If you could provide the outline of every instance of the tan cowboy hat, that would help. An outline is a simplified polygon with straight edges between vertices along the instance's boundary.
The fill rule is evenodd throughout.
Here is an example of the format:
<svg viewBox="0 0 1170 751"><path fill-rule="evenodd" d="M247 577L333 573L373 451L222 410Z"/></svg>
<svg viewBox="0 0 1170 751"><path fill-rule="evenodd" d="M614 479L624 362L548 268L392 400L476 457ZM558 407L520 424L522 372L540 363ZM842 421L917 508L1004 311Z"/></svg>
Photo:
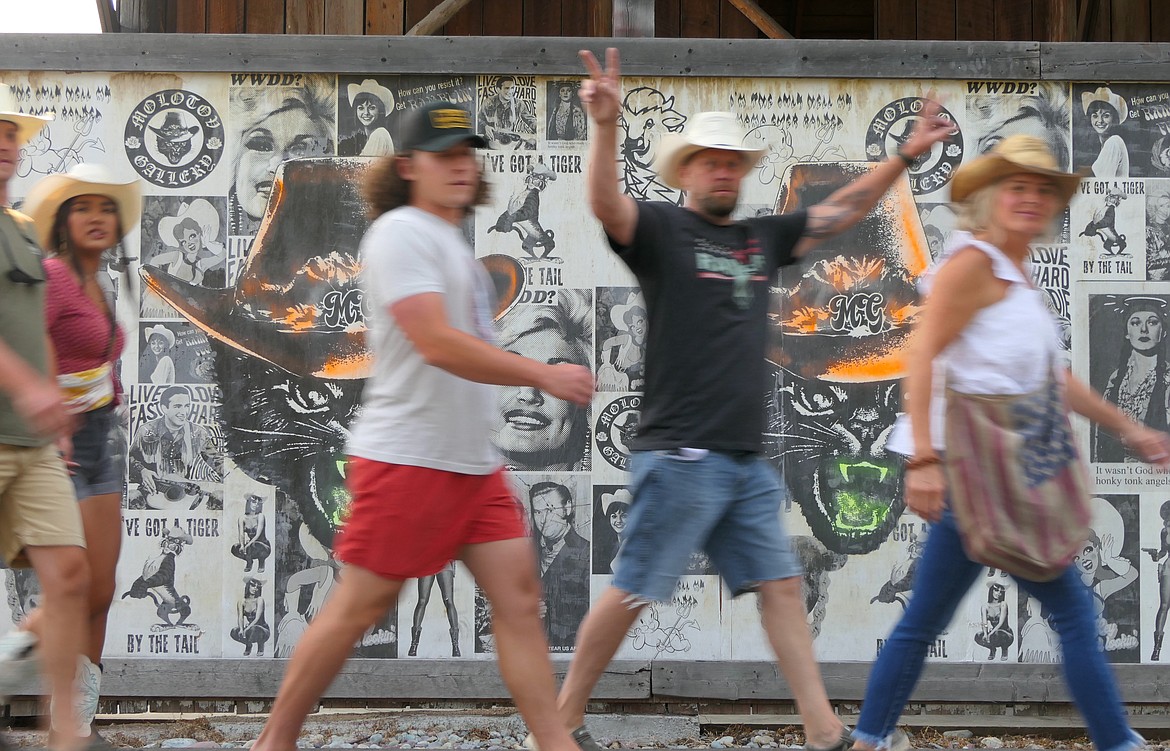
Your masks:
<svg viewBox="0 0 1170 751"><path fill-rule="evenodd" d="M23 145L39 132L46 124L53 120L53 116L40 116L25 114L20 112L15 94L9 85L0 84L0 121L6 121L13 122L17 127L17 135L19 143Z"/></svg>
<svg viewBox="0 0 1170 751"><path fill-rule="evenodd" d="M767 153L767 149L756 149L745 145L746 133L733 114L728 112L703 112L692 116L682 134L670 133L663 137L659 147L659 176L664 184L681 190L678 173L681 166L694 154L705 149L717 149L742 153L749 167L754 165Z"/></svg>
<svg viewBox="0 0 1170 751"><path fill-rule="evenodd" d="M175 334L168 328L160 323L156 325L146 328L144 334L148 344L153 336L160 336L166 341L168 348L174 348L176 341Z"/></svg>
<svg viewBox="0 0 1170 751"><path fill-rule="evenodd" d="M97 164L81 163L66 172L49 175L36 184L29 193L22 209L33 221L36 227L38 240L46 250L54 249L53 230L58 210L63 203L75 197L85 195L96 195L107 196L117 204L122 236L137 226L141 210L141 196L140 181L136 178L128 181L116 178L109 170Z"/></svg>
<svg viewBox="0 0 1170 751"><path fill-rule="evenodd" d="M950 185L952 202L962 202L975 192L1008 176L1024 173L1040 175L1052 178L1060 193L1063 206L1068 204L1085 174L1061 171L1055 158L1043 140L1032 136L1017 134L1004 139L991 150L977 158L962 165L955 173Z"/></svg>
<svg viewBox="0 0 1170 751"><path fill-rule="evenodd" d="M1120 96L1111 91L1108 87L1100 87L1092 92L1083 92L1081 96L1082 109L1087 116L1089 106L1094 102L1102 102L1110 105L1118 114L1118 125L1123 122L1128 118L1128 107L1124 99Z"/></svg>
<svg viewBox="0 0 1170 751"><path fill-rule="evenodd" d="M365 79L360 84L350 83L347 88L348 99L351 107L359 94L366 93L380 100L384 106L384 114L391 114L394 110L394 97L391 91L387 88L378 84L374 79Z"/></svg>
<svg viewBox="0 0 1170 751"><path fill-rule="evenodd" d="M190 218L199 226L205 241L214 242L219 233L220 225L220 217L212 204L205 199L199 198L180 205L177 215L164 217L158 221L158 235L166 242L169 238L174 246L181 246L181 240L176 231L181 223L186 219Z"/></svg>

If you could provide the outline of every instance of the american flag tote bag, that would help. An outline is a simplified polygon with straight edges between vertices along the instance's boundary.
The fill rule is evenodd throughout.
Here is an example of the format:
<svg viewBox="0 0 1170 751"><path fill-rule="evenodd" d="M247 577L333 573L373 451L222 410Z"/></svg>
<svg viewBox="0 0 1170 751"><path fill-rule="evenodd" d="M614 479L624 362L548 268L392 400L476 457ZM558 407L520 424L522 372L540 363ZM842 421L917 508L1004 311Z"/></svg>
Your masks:
<svg viewBox="0 0 1170 751"><path fill-rule="evenodd" d="M945 468L951 506L956 518L965 552L973 560L1034 581L1048 581L1060 575L1089 536L1088 473L1074 446L1062 386L1051 374L1047 384L1036 392L1020 395L976 395L947 390L945 429L946 443Z"/></svg>

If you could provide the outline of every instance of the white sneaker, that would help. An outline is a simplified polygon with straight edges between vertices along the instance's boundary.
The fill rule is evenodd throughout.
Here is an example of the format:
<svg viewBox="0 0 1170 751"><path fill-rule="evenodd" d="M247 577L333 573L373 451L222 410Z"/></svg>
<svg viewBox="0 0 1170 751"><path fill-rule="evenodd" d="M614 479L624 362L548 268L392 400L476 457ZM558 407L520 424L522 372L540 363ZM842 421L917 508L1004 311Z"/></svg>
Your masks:
<svg viewBox="0 0 1170 751"><path fill-rule="evenodd" d="M27 690L28 684L35 679L39 668L36 649L37 637L30 632L22 630L12 630L0 638L0 700L5 700L19 690Z"/></svg>
<svg viewBox="0 0 1170 751"><path fill-rule="evenodd" d="M92 663L86 656L82 655L79 658L74 688L75 692L74 711L78 723L76 733L81 738L90 736L92 724L97 711L100 695L101 673L100 668ZM50 715L53 715L53 702L50 702Z"/></svg>

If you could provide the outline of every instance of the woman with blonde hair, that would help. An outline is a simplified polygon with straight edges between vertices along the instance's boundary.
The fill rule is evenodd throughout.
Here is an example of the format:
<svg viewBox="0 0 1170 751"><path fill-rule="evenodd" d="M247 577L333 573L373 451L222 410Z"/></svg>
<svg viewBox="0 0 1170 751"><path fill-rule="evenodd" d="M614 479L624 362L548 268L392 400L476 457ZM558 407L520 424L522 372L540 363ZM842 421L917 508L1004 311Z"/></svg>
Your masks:
<svg viewBox="0 0 1170 751"><path fill-rule="evenodd" d="M125 458L113 455L111 435L118 430L117 406L122 392L114 369L126 340L116 320L114 299L101 280L102 255L117 246L138 221L141 204L139 181L119 180L98 165L80 164L66 173L49 176L35 186L26 199L25 210L33 220L42 246L51 254L44 264L47 282L46 321L56 356L58 380L77 423L65 456L71 456L71 474L83 522L91 581L89 596L89 644L83 645L78 674L80 736L90 735L100 695L101 661L109 609L114 595L116 566L121 547L121 500L125 479ZM31 616L28 627L35 633L38 618Z"/></svg>
<svg viewBox="0 0 1170 751"><path fill-rule="evenodd" d="M240 125L232 185L229 194L229 211L231 215L231 235L254 235L258 229L273 188L277 166L289 159L330 155L334 150L336 105L330 80L320 75L305 76L302 85L290 87L241 87L230 92L232 120Z"/></svg>
<svg viewBox="0 0 1170 751"><path fill-rule="evenodd" d="M906 413L896 426L888 448L906 455L905 497L909 509L932 525L906 610L873 665L860 718L854 732L855 750L866 751L903 744L895 725L920 675L930 645L936 640L985 566L968 555L967 545L980 531L957 521L950 502L960 488L967 498L978 496L980 485L958 472L943 473L946 444L958 439L947 467L952 470L979 436L969 437L948 410L984 395L1028 407L1028 395L1063 391L1068 403L1052 402L1052 409L1066 426L1068 408L1112 431L1145 460L1170 466L1170 438L1129 418L1060 366L1057 326L1041 292L1031 282L1030 244L1047 235L1079 185L1080 175L1062 172L1043 139L1015 134L959 169L951 182L952 200L959 206L960 220L943 253L920 283L926 298L904 385ZM1047 608L1061 641L1066 682L1099 751L1130 751L1145 742L1129 727L1114 678L1100 649L1094 607L1074 566L1057 561L1051 579L1041 581L1012 573L1020 587ZM1021 450L977 453L979 469L987 477L1020 476L1030 485L1048 480L1032 476L1062 468L1084 472L1067 432L1058 456L1031 457ZM988 507L1003 498L984 498ZM1069 499L1070 515L1079 499ZM1025 424L1032 416L1016 415ZM948 487L948 479L964 485Z"/></svg>

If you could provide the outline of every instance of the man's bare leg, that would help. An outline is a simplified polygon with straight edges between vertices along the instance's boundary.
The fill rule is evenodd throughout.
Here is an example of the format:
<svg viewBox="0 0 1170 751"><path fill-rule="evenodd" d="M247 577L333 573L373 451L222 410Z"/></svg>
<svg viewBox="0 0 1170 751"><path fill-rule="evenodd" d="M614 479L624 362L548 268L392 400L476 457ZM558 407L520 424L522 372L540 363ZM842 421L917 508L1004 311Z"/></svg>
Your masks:
<svg viewBox="0 0 1170 751"><path fill-rule="evenodd" d="M629 604L630 595L610 586L590 608L586 616L579 626L574 655L558 698L559 715L565 727L571 730L584 725L584 715L591 693L646 603Z"/></svg>
<svg viewBox="0 0 1170 751"><path fill-rule="evenodd" d="M807 744L816 748L828 748L838 746L845 726L834 712L828 698L814 653L811 635L808 629L800 576L786 579L762 582L759 587L762 623L783 675L792 692L804 725Z"/></svg>
<svg viewBox="0 0 1170 751"><path fill-rule="evenodd" d="M556 706L556 691L545 631L539 612L542 597L532 542L526 537L466 546L460 556L490 601L492 608L492 623L500 672L517 707L542 751L577 751L577 744L559 721Z"/></svg>
<svg viewBox="0 0 1170 751"><path fill-rule="evenodd" d="M50 746L68 751L82 747L84 741L77 735L78 725L75 709L75 681L79 656L88 642L87 627L88 620L89 570L84 548L77 546L30 546L24 550L40 582L43 595L40 607L44 614L39 627L39 646L44 673L48 680L51 695Z"/></svg>
<svg viewBox="0 0 1170 751"><path fill-rule="evenodd" d="M403 581L386 579L362 568L346 566L339 581L322 609L314 619L296 646L269 718L254 747L254 751L287 751L294 749L305 718L328 687L352 652L355 642L396 603Z"/></svg>

